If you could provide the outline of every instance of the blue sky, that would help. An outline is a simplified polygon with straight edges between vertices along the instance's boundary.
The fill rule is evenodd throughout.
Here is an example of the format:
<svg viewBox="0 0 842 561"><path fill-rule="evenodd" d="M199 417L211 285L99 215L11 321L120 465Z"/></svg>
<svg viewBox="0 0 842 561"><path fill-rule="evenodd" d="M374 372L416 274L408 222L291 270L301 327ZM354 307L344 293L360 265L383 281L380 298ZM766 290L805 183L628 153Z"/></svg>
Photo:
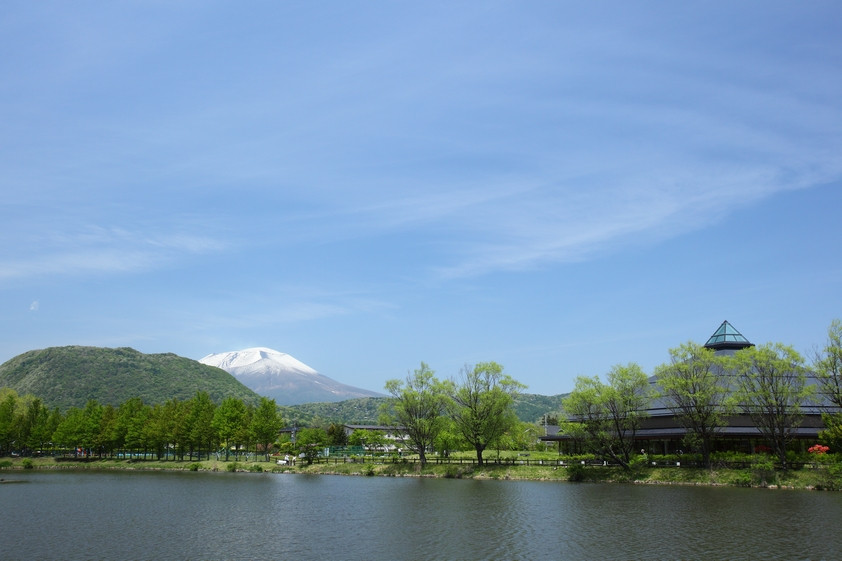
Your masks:
<svg viewBox="0 0 842 561"><path fill-rule="evenodd" d="M541 2L462 3L252 2L8 3L0 20L0 363L28 350L61 345L129 346L148 353L169 352L198 359L207 354L263 345L286 352L336 380L374 390L426 362L442 377L454 376L464 364L494 359L533 393L554 394L571 391L576 375L603 375L615 364L637 362L648 372L668 359L668 349L689 340L703 343L726 318L753 343L784 342L805 353L824 342L829 322L842 316L842 219L842 7L836 2L575 3Z"/></svg>

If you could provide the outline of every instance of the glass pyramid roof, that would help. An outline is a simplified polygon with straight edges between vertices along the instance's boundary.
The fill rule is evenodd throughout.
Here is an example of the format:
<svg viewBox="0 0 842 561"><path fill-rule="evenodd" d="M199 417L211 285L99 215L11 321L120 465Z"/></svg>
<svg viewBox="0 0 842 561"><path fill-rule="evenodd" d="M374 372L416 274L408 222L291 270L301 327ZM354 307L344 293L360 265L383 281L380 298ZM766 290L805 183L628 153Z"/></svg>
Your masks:
<svg viewBox="0 0 842 561"><path fill-rule="evenodd" d="M747 339L726 320L720 326L708 340L704 346L713 349L739 349L754 346Z"/></svg>

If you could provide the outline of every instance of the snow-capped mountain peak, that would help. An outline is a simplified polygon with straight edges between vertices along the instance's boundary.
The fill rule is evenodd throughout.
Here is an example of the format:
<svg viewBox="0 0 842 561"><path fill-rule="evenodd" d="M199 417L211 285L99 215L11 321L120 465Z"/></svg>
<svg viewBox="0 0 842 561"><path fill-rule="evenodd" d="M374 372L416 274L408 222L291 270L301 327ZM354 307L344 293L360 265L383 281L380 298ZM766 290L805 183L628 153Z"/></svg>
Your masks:
<svg viewBox="0 0 842 561"><path fill-rule="evenodd" d="M245 374L253 370L265 370L270 369L291 370L303 374L318 375L317 371L288 354L264 347L257 347L242 350L208 355L199 360L199 362L221 368L236 375ZM252 365L256 368L247 368ZM237 369L236 373L230 370Z"/></svg>
<svg viewBox="0 0 842 561"><path fill-rule="evenodd" d="M309 402L340 401L353 398L382 396L382 394L343 384L321 374L314 369L288 354L264 347L255 347L246 349L206 355L198 362L220 368L230 373L246 386L259 394L275 399L278 404L289 405Z"/></svg>

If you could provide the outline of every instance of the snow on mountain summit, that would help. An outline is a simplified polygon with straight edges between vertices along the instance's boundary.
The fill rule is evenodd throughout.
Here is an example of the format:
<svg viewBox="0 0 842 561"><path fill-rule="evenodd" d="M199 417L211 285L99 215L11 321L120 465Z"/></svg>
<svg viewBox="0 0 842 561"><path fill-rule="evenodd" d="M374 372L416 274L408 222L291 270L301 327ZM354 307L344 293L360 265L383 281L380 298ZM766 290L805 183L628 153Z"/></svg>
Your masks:
<svg viewBox="0 0 842 561"><path fill-rule="evenodd" d="M279 405L290 405L311 402L333 402L362 397L377 397L383 394L343 384L321 374L314 369L288 354L264 347L255 347L237 351L209 354L198 361L201 363L220 368L230 373L246 386L261 395L275 399Z"/></svg>
<svg viewBox="0 0 842 561"><path fill-rule="evenodd" d="M288 354L264 347L257 347L242 350L208 355L199 360L199 362L221 368L235 375L245 374L255 370L260 371L279 369L295 371L302 374L317 375L317 371ZM236 373L231 371L236 369Z"/></svg>

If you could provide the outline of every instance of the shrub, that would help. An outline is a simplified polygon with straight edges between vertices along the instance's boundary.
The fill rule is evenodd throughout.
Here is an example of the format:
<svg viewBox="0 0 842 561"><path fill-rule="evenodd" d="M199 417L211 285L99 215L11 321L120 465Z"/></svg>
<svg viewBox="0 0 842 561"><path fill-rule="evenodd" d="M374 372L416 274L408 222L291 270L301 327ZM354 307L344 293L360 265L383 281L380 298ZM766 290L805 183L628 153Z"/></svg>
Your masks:
<svg viewBox="0 0 842 561"><path fill-rule="evenodd" d="M13 463L11 460L4 460L0 461L0 469L12 467Z"/></svg>
<svg viewBox="0 0 842 561"><path fill-rule="evenodd" d="M819 490L828 490L837 491L842 490L842 464L835 463L826 466L817 470L817 480L815 488Z"/></svg>
<svg viewBox="0 0 842 561"><path fill-rule="evenodd" d="M374 476L375 474L374 466L371 464L367 464L364 468L363 472L365 476Z"/></svg>
<svg viewBox="0 0 842 561"><path fill-rule="evenodd" d="M470 477L473 473L473 466L466 466L448 465L445 467L444 476L446 478L451 478L460 479L466 476Z"/></svg>
<svg viewBox="0 0 842 561"><path fill-rule="evenodd" d="M818 455L823 455L828 453L830 448L826 446L820 444L816 444L808 448L808 453Z"/></svg>
<svg viewBox="0 0 842 561"><path fill-rule="evenodd" d="M751 454L749 454L733 451L725 451L723 452L715 452L711 454L711 460L714 465L725 467L730 467L736 463L752 463L756 457Z"/></svg>
<svg viewBox="0 0 842 561"><path fill-rule="evenodd" d="M733 478L731 480L731 484L741 487L750 487L752 484L752 477L749 473L743 472L739 472L734 474Z"/></svg>
<svg viewBox="0 0 842 561"><path fill-rule="evenodd" d="M34 465L32 459L28 458L24 458L21 463L24 469L33 469Z"/></svg>
<svg viewBox="0 0 842 561"><path fill-rule="evenodd" d="M573 482L582 482L585 478L585 466L577 463L578 464L574 464L567 468L568 481Z"/></svg>
<svg viewBox="0 0 842 561"><path fill-rule="evenodd" d="M257 464L252 464L248 467L248 471L253 472L260 473L264 471L262 466L261 466Z"/></svg>
<svg viewBox="0 0 842 561"><path fill-rule="evenodd" d="M239 468L240 470L240 465L236 462L231 462L233 463L228 463L226 466L226 471L231 472L236 472Z"/></svg>
<svg viewBox="0 0 842 561"><path fill-rule="evenodd" d="M766 486L774 482L775 480L775 472L774 463L770 460L761 460L752 465L751 471L754 482L759 485Z"/></svg>
<svg viewBox="0 0 842 561"><path fill-rule="evenodd" d="M202 464L196 463L192 463L187 466L190 471L197 471L200 469L201 465Z"/></svg>

